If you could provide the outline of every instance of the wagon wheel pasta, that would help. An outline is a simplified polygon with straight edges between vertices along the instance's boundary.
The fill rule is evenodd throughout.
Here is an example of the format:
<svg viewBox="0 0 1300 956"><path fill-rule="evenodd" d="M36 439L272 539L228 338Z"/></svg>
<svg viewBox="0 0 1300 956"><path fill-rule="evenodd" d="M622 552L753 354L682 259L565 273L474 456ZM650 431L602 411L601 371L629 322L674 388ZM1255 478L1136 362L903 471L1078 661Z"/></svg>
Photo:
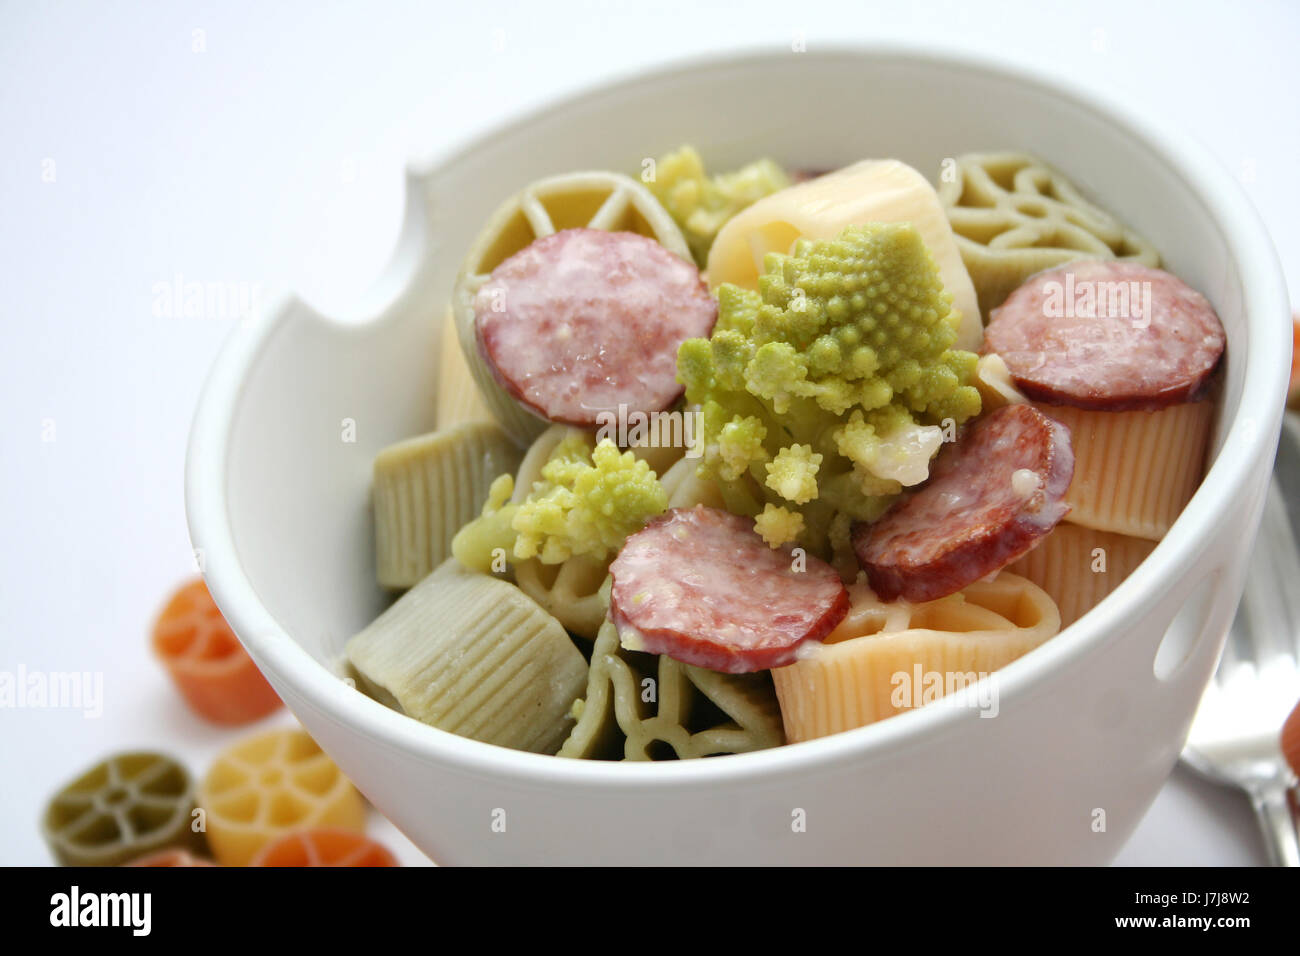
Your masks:
<svg viewBox="0 0 1300 956"><path fill-rule="evenodd" d="M175 592L156 620L152 635L153 650L191 709L212 722L225 725L245 724L262 717L281 707L281 701L240 643L213 600L203 580L195 577Z"/></svg>
<svg viewBox="0 0 1300 956"><path fill-rule="evenodd" d="M195 805L193 784L187 769L168 756L150 752L126 752L106 758L65 786L49 801L42 819L43 834L57 861L66 866L115 866L144 854L179 845L199 849L203 839L191 830L191 813Z"/></svg>
<svg viewBox="0 0 1300 956"><path fill-rule="evenodd" d="M616 628L607 619L595 640L586 697L578 709L578 723L558 754L565 757L638 760L679 759L766 749L783 743L780 715L767 673L739 675L722 674L680 663L671 658L628 651L621 646Z"/></svg>
<svg viewBox="0 0 1300 956"><path fill-rule="evenodd" d="M939 194L985 316L1032 274L1074 259L1128 259L1155 267L1161 260L1152 244L1085 199L1067 179L1042 161L1024 153L981 153L958 156L952 175L940 174Z"/></svg>
<svg viewBox="0 0 1300 956"><path fill-rule="evenodd" d="M495 424L470 422L404 441L384 449L375 459L373 487L377 579L387 588L410 588L450 556L452 536L478 513L487 497L490 483L499 474L514 470L521 457L517 448Z"/></svg>
<svg viewBox="0 0 1300 956"><path fill-rule="evenodd" d="M275 730L242 739L220 754L205 778L200 791L200 806L205 813L208 842L217 861L226 866L246 866L261 848L289 832L307 827L330 826L361 832L365 824L365 810L361 795L311 737L301 730Z"/></svg>
<svg viewBox="0 0 1300 956"><path fill-rule="evenodd" d="M498 264L537 240L563 230L579 227L611 232L630 231L654 239L671 252L690 262L691 252L678 227L656 199L643 185L616 172L591 171L555 176L532 183L498 209L473 244L453 291L453 315L464 357L489 409L515 441L528 442L545 429L546 423L520 406L497 382L479 354L475 330L474 296Z"/></svg>
<svg viewBox="0 0 1300 956"><path fill-rule="evenodd" d="M465 569L452 558L400 598L374 622L347 642L346 652L364 690L386 704L439 729L497 745L543 753L555 753L572 728L570 709L586 683L587 663L558 621L518 588L506 581Z"/></svg>
<svg viewBox="0 0 1300 956"><path fill-rule="evenodd" d="M515 581L519 588L553 616L570 632L593 641L605 617L606 607L598 592L607 574L608 560L599 561L587 556L577 556L557 565L547 565L534 558L515 564Z"/></svg>
<svg viewBox="0 0 1300 956"><path fill-rule="evenodd" d="M1018 575L1003 571L990 580L978 581L956 594L920 604L881 601L864 581L850 587L851 607L847 616L820 646L811 647L796 663L772 671L788 740L806 740L862 726L928 702L914 675L938 675L945 693L950 684L966 685L1027 653L1060 631L1060 614L1045 591Z"/></svg>
<svg viewBox="0 0 1300 956"><path fill-rule="evenodd" d="M249 864L256 867L395 867L399 865L392 853L382 845L362 834L335 828L315 828L290 833L265 846Z"/></svg>

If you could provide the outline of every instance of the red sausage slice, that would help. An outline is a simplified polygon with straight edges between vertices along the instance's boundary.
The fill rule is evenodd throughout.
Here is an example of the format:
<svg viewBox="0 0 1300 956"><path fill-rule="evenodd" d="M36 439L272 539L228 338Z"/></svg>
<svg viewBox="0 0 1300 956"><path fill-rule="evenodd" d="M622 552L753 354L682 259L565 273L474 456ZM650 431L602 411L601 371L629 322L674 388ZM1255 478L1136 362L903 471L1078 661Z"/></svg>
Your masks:
<svg viewBox="0 0 1300 956"><path fill-rule="evenodd" d="M1081 261L1038 273L1025 281L999 308L994 309L985 332L984 351L1000 354L1020 389L1033 400L1097 410L1159 409L1198 398L1225 349L1225 334L1220 320L1205 297L1168 272L1129 262Z"/></svg>
<svg viewBox="0 0 1300 956"><path fill-rule="evenodd" d="M851 542L874 592L884 600L928 601L949 595L1007 565L1037 544L1070 510L1063 498L1072 478L1074 459L1067 428L1029 405L1019 404L1002 407L976 423L963 439L942 451L925 487L897 503L874 524L855 524Z"/></svg>
<svg viewBox="0 0 1300 956"><path fill-rule="evenodd" d="M539 239L498 265L474 299L476 334L480 352L500 385L514 398L545 419L583 427L597 425L600 412L618 412L620 404L644 414L665 409L681 395L684 387L675 380L678 345L687 338L709 336L716 320L717 306L696 266L674 255L652 239L633 233L571 228Z"/></svg>
<svg viewBox="0 0 1300 956"><path fill-rule="evenodd" d="M848 593L834 569L812 555L795 558L790 548L771 549L753 529L753 519L704 506L668 511L628 538L609 571L613 577L610 614L624 644L715 671L740 674L793 663L799 643L824 637L846 616L849 606Z"/></svg>

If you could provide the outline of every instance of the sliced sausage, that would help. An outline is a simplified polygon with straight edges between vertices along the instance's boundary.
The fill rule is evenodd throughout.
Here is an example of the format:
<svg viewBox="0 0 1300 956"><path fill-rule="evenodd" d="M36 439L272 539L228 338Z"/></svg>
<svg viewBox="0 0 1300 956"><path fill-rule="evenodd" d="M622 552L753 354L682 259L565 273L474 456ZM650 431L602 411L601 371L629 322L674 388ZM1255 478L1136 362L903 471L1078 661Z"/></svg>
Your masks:
<svg viewBox="0 0 1300 956"><path fill-rule="evenodd" d="M635 233L580 229L564 230L537 240L497 266L474 298L476 336L480 352L501 387L531 411L550 421L585 427L596 425L601 412L653 412L668 408L681 394L684 387L675 380L678 345L687 338L709 336L717 317L717 305L695 265L678 257L653 240Z"/></svg>
<svg viewBox="0 0 1300 956"><path fill-rule="evenodd" d="M612 582L610 614L624 645L716 671L739 674L792 664L799 643L824 637L846 616L849 606L848 592L831 566L811 555L795 555L790 548L771 549L753 529L753 519L697 504L694 508L671 509L628 538L611 567Z"/></svg>
<svg viewBox="0 0 1300 956"><path fill-rule="evenodd" d="M1225 334L1220 320L1206 298L1169 273L1130 261L1079 261L1042 272L1028 278L1000 307L992 311L982 350L997 353L1005 361L1017 385L1033 400L1097 410L1159 409L1200 397L1225 348Z"/></svg>
<svg viewBox="0 0 1300 956"><path fill-rule="evenodd" d="M1067 428L1031 406L1018 404L1001 407L976 423L962 439L942 450L926 486L897 503L874 524L857 523L852 530L853 548L874 592L884 600L928 601L949 595L1005 566L1028 551L1070 511L1063 499L1072 477L1074 460Z"/></svg>

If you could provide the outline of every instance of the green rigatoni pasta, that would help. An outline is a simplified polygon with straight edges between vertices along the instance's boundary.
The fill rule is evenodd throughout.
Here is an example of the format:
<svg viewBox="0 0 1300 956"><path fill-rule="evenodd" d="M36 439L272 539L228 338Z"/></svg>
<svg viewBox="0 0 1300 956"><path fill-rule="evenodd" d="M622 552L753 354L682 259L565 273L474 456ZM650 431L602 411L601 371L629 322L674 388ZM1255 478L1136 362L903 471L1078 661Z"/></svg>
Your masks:
<svg viewBox="0 0 1300 956"><path fill-rule="evenodd" d="M461 527L477 516L486 498L491 481L498 475L515 470L521 454L500 428L487 423L466 423L391 445L375 458L373 488L377 579L382 586L395 589L412 587L451 555L451 539Z"/></svg>
<svg viewBox="0 0 1300 956"><path fill-rule="evenodd" d="M587 679L587 663L560 624L513 584L466 569L452 558L426 577L347 644L346 653L364 691L414 718L448 732L514 749L553 754L574 728L573 703L582 695Z"/></svg>

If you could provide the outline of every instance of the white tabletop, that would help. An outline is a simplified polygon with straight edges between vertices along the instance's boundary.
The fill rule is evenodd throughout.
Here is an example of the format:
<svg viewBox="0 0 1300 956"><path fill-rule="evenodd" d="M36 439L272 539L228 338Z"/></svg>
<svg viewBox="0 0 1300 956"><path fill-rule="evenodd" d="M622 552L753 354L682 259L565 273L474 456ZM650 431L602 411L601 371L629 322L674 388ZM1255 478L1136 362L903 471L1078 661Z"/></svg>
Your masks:
<svg viewBox="0 0 1300 956"><path fill-rule="evenodd" d="M1159 108L1211 146L1244 183L1272 231L1292 284L1300 280L1300 182L1297 178L1300 6L1286 2L1138 4L1125 0L912 3L660 2L652 3L308 3L22 3L0 7L0 273L4 304L0 367L0 670L103 672L103 714L27 709L0 710L0 864L49 862L35 825L46 797L74 773L110 751L136 745L172 750L198 771L237 735L208 726L185 711L147 651L147 627L167 592L193 569L182 500L182 459L194 402L230 320L169 316L157 303L166 284L193 282L295 287L328 313L361 293L384 262L398 228L404 159L451 143L500 117L613 74L712 49L880 38L936 38L1111 85ZM1245 864L1263 861L1246 800L1177 770L1119 859L1122 864ZM374 829L410 864L425 858L378 819Z"/></svg>

